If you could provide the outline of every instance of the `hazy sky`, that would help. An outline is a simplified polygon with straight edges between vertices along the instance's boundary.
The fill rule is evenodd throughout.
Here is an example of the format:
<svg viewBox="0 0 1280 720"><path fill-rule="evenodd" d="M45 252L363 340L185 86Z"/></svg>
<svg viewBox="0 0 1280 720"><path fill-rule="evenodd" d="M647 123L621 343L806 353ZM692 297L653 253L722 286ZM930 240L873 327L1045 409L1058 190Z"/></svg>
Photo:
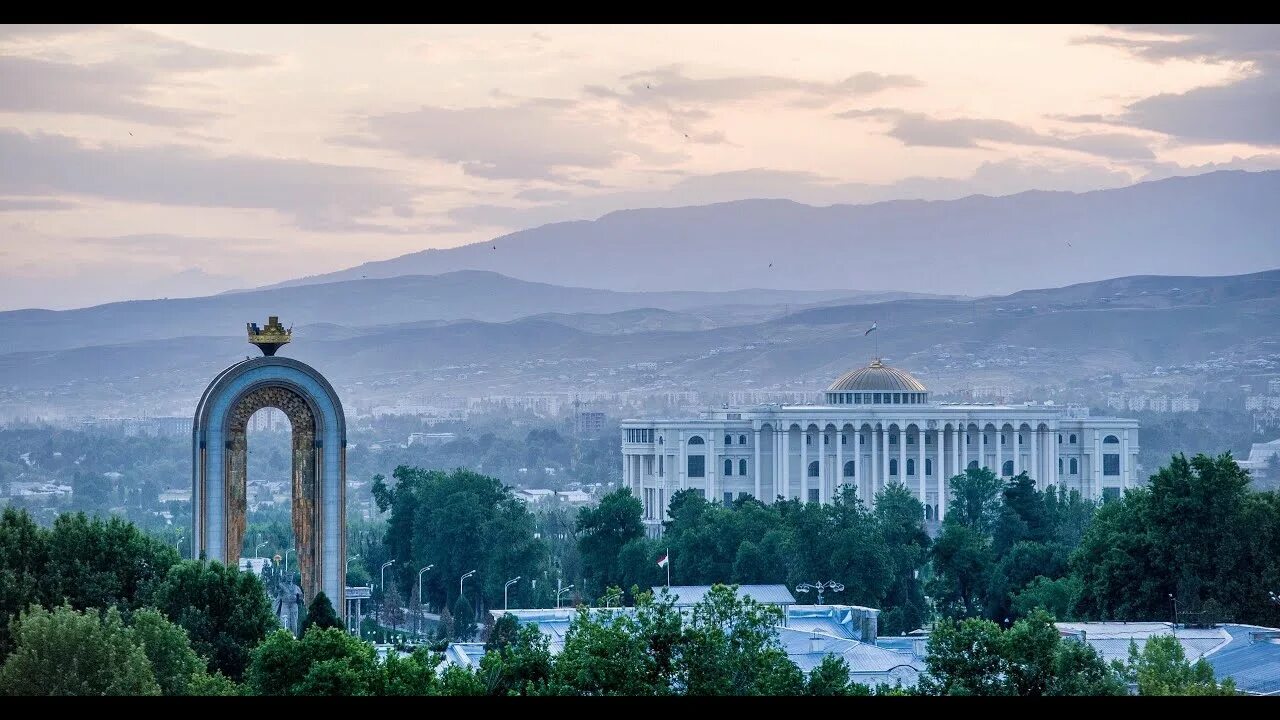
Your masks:
<svg viewBox="0 0 1280 720"><path fill-rule="evenodd" d="M754 197L784 197L814 204L1010 193L1031 189L1087 190L1222 168L1280 169L1280 26L1176 26L1109 28L1086 26L602 26L7 26L0 35L0 307L62 308L128 298L191 295L273 282L434 247L454 246L557 220L594 218L617 208L686 205Z"/></svg>

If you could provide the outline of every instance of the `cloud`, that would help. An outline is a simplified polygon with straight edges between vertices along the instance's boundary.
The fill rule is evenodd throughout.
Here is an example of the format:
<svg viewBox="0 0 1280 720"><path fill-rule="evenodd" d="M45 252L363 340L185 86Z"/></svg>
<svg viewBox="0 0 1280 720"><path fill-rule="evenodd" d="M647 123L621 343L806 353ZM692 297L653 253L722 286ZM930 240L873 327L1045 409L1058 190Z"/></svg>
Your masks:
<svg viewBox="0 0 1280 720"><path fill-rule="evenodd" d="M981 148L990 142L1036 147L1049 147L1075 151L1118 160L1149 160L1155 157L1146 140L1138 136L1120 133L1087 134L1071 136L1050 135L1005 120L982 118L962 118L940 119L921 113L892 108L851 109L835 115L846 120L869 118L891 122L891 128L886 134L909 146L920 146L962 148Z"/></svg>
<svg viewBox="0 0 1280 720"><path fill-rule="evenodd" d="M1197 175L1212 172L1237 170L1253 172L1280 170L1280 153L1256 155L1244 158L1235 156L1228 162L1212 162L1199 165L1186 166L1170 162L1146 164L1147 174L1142 177L1142 181L1156 180L1170 177Z"/></svg>
<svg viewBox="0 0 1280 720"><path fill-rule="evenodd" d="M257 68L272 64L272 58L264 55L233 52L197 46L152 32L125 27L113 28L82 26L78 30L28 26L13 35L17 37L39 36L54 37L90 30L110 35L115 56L107 61L79 63L15 54L0 56L0 111L23 113L41 112L98 116L168 127L188 127L215 117L215 113L197 110L169 108L151 103L148 99L154 92L191 74L217 70Z"/></svg>
<svg viewBox="0 0 1280 720"><path fill-rule="evenodd" d="M0 198L0 212L37 211L51 211L71 209L77 207L76 203L50 198Z"/></svg>
<svg viewBox="0 0 1280 720"><path fill-rule="evenodd" d="M0 195L19 196L80 195L118 201L201 207L267 209L291 216L300 228L319 231L346 231L351 223L384 210L403 216L413 215L412 202L423 189L401 183L384 170L246 155L214 155L201 150L175 145L159 145L142 148L113 146L89 147L68 136L0 130ZM379 226L367 225L359 229L376 231Z"/></svg>
<svg viewBox="0 0 1280 720"><path fill-rule="evenodd" d="M588 97L615 101L625 107L647 109L664 115L672 130L697 143L720 144L729 142L723 132L699 130L696 123L713 117L708 108L766 97L791 96L790 105L794 107L811 108L827 107L842 100L865 96L889 89L918 87L923 84L914 76L860 71L839 81L825 82L767 75L753 75L694 78L685 75L681 65L670 65L620 76L624 87L618 90L602 85L587 85L582 90Z"/></svg>
<svg viewBox="0 0 1280 720"><path fill-rule="evenodd" d="M1096 44L1119 48L1138 58L1154 62L1177 60L1196 62L1244 64L1245 71L1239 79L1219 85L1197 87L1181 93L1165 93L1144 98L1129 104L1124 112L1113 117L1080 119L1084 121L1101 121L1165 133L1185 143L1241 143L1266 146L1280 145L1280 39L1280 25L1232 26L1171 25L1167 26L1119 26L1123 31L1142 33L1142 37L1120 37L1112 35L1093 35L1077 39L1079 43Z"/></svg>
<svg viewBox="0 0 1280 720"><path fill-rule="evenodd" d="M17 39L42 38L55 37L95 30L103 28L105 26L90 24L9 24L0 26L0 41L9 41Z"/></svg>
<svg viewBox="0 0 1280 720"><path fill-rule="evenodd" d="M599 169L613 167L630 154L652 163L665 164L680 158L682 154L661 151L631 138L631 127L618 117L592 113L569 99L535 98L498 106L453 108L423 106L417 110L369 116L359 121L360 133L333 138L337 143L385 149L413 158L428 157L459 165L468 175L491 179L564 179L571 169Z"/></svg>
<svg viewBox="0 0 1280 720"><path fill-rule="evenodd" d="M766 75L730 76L702 78L691 78L684 74L680 65L671 65L621 76L620 80L628 83L624 91L616 91L600 86L588 86L586 92L601 97L611 97L633 105L659 105L670 102L694 104L716 104L790 93L831 104L840 100L876 93L885 89L922 86L921 82L913 76L860 72L833 83Z"/></svg>
<svg viewBox="0 0 1280 720"><path fill-rule="evenodd" d="M997 196L1032 190L1081 192L1129 185L1134 180L1128 173L1110 170L1092 163L1065 162L1054 158L1034 157L983 163L969 177L951 178L914 176L883 184L841 182L815 173L760 168L684 177L669 187L659 190L604 193L538 204L514 205L479 204L453 209L448 216L459 223L483 227L516 230L554 222L594 219L614 211L652 207L680 207L758 198L787 199L811 205L860 204L895 200L950 200L977 194Z"/></svg>

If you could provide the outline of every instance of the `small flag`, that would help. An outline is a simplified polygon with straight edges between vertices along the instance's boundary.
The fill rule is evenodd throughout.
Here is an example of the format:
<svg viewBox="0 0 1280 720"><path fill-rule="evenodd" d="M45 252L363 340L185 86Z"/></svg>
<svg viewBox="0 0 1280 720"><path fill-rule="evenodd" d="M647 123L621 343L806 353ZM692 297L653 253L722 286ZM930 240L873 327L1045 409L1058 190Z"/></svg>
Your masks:
<svg viewBox="0 0 1280 720"><path fill-rule="evenodd" d="M661 559L658 560L657 565L660 567L666 567L668 563L669 559L669 553L664 555Z"/></svg>
<svg viewBox="0 0 1280 720"><path fill-rule="evenodd" d="M868 335L873 331L877 329L877 324L874 320L872 325L869 329L864 332L864 336Z"/></svg>

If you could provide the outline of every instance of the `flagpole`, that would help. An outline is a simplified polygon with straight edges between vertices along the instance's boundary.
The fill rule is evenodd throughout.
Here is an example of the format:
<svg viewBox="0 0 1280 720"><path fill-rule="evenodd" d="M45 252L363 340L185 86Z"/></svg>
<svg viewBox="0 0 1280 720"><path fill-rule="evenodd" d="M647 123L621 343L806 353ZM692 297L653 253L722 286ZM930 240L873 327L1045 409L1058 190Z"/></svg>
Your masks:
<svg viewBox="0 0 1280 720"><path fill-rule="evenodd" d="M666 565L667 577L667 587L670 588L670 570L671 562L670 564L669 545L666 550L666 557L667 561Z"/></svg>

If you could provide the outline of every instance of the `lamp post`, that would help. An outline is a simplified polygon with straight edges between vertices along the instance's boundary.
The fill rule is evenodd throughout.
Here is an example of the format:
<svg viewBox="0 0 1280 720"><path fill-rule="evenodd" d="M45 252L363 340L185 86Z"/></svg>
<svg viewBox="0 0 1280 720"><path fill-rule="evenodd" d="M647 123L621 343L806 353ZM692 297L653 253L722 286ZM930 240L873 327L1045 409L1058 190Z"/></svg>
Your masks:
<svg viewBox="0 0 1280 720"><path fill-rule="evenodd" d="M269 541L261 541L255 548L254 553L254 557L260 557L258 553L259 549L268 544Z"/></svg>
<svg viewBox="0 0 1280 720"><path fill-rule="evenodd" d="M563 594L573 589L574 585L570 585L565 587L558 591L556 601L556 606L558 610L561 606L561 598Z"/></svg>
<svg viewBox="0 0 1280 720"><path fill-rule="evenodd" d="M825 582L813 584L809 583L802 583L796 586L796 591L802 593L806 593L812 590L816 591L818 605L823 604L823 596L825 591L839 592L845 589L843 584L830 580Z"/></svg>
<svg viewBox="0 0 1280 720"><path fill-rule="evenodd" d="M385 570L396 562L392 559L384 563L381 567L381 588L385 596Z"/></svg>
<svg viewBox="0 0 1280 720"><path fill-rule="evenodd" d="M344 572L344 585L345 583L345 576L349 574L349 565L352 560L360 558L361 556L359 553L348 558L345 563Z"/></svg>
<svg viewBox="0 0 1280 720"><path fill-rule="evenodd" d="M475 569L464 574L460 577L459 592L460 598L463 593L463 584L466 579L472 576L477 572Z"/></svg>
<svg viewBox="0 0 1280 720"><path fill-rule="evenodd" d="M1176 597L1172 594L1168 594L1172 604L1173 610L1173 625L1176 631L1177 621L1178 621L1177 602Z"/></svg>
<svg viewBox="0 0 1280 720"><path fill-rule="evenodd" d="M418 586L419 592L419 607L418 618L421 619L423 611L423 597L422 584L423 574L433 568L435 564L430 564L420 569L419 574L419 582ZM415 631L420 632L417 621L415 624Z"/></svg>
<svg viewBox="0 0 1280 720"><path fill-rule="evenodd" d="M180 534L178 539L175 543L175 549L179 554L181 560L182 555L182 551L180 546L184 538Z"/></svg>
<svg viewBox="0 0 1280 720"><path fill-rule="evenodd" d="M521 576L517 576L517 577L506 582L504 586L504 611L508 610L508 591L509 587L518 582L521 578Z"/></svg>
<svg viewBox="0 0 1280 720"><path fill-rule="evenodd" d="M607 593L604 597L606 603L605 608L611 608L611 602L612 598L617 597L621 603L623 593L620 588L616 591L611 591Z"/></svg>
<svg viewBox="0 0 1280 720"><path fill-rule="evenodd" d="M295 549L287 549L284 558L284 571L287 576L288 573L288 561L290 553L295 553ZM345 577L344 579L344 585L345 583Z"/></svg>

